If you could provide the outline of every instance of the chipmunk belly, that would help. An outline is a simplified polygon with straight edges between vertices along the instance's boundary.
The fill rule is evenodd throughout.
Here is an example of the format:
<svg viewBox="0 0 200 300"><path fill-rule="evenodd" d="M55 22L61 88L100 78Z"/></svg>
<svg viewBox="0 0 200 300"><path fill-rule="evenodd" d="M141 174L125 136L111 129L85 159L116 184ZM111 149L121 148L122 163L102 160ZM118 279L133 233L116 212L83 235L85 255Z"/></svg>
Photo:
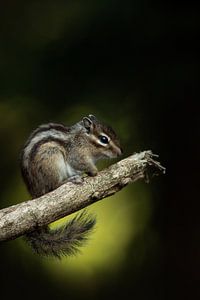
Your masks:
<svg viewBox="0 0 200 300"><path fill-rule="evenodd" d="M75 169L68 163L65 164L65 165L67 176L68 178L72 177L76 175L80 175L82 173L80 171Z"/></svg>
<svg viewBox="0 0 200 300"><path fill-rule="evenodd" d="M64 160L63 156L61 156L57 159L56 166L57 164L57 168L59 171L60 182L62 183L64 181L68 178L68 172L66 166L66 164Z"/></svg>
<svg viewBox="0 0 200 300"><path fill-rule="evenodd" d="M59 170L59 174L60 180L61 183L65 181L70 178L78 175L78 176L82 174L82 172L72 167L69 163L65 161L63 157L59 157L59 159L57 159L57 166Z"/></svg>

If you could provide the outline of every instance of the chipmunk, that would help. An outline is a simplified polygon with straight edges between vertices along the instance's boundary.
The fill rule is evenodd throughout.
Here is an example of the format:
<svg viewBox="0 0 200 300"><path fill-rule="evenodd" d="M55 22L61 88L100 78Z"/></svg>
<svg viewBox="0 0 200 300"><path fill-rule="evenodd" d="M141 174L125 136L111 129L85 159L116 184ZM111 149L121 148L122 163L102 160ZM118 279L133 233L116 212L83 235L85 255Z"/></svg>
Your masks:
<svg viewBox="0 0 200 300"><path fill-rule="evenodd" d="M36 130L32 132L25 145L21 153L20 165L23 178L28 190L33 198L39 197L55 189L68 180L76 184L81 184L83 180L83 172L90 176L95 176L98 171L95 165L97 160L107 158L113 158L121 155L122 151L117 135L111 127L101 122L93 115L89 115L71 127L67 127L61 124L51 123L39 126ZM95 218L85 213L82 213L63 226L55 229L51 229L47 226L40 227L26 235L26 239L34 251L40 255L53 256L60 258L63 255L73 255L87 238L87 235L91 230L95 224Z"/></svg>

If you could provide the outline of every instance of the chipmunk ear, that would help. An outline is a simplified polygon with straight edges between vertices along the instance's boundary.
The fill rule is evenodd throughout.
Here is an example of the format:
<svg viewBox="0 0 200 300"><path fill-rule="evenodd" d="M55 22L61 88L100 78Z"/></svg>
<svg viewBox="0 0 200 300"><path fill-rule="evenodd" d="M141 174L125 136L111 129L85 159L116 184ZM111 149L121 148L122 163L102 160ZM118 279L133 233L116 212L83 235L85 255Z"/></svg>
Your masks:
<svg viewBox="0 0 200 300"><path fill-rule="evenodd" d="M86 129L88 133L92 131L93 127L93 123L91 119L87 117L85 117L82 119L83 123L83 124Z"/></svg>
<svg viewBox="0 0 200 300"><path fill-rule="evenodd" d="M90 114L89 116L88 114L88 118L93 121L97 120L97 119L94 115Z"/></svg>

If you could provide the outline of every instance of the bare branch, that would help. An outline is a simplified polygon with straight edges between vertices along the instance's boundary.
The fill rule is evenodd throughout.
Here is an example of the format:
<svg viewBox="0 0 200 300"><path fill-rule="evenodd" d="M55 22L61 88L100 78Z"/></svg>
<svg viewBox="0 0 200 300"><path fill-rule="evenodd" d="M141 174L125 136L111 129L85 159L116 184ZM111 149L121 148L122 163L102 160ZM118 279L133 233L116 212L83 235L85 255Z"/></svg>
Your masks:
<svg viewBox="0 0 200 300"><path fill-rule="evenodd" d="M57 189L37 199L31 200L0 210L0 241L13 239L19 236L31 231L40 226L46 225L60 218L68 215L117 192L130 183L142 178L148 181L150 176L165 172L165 168L160 165L161 164L153 159L157 156L150 151L145 151L140 153L135 154L124 159L104 170L98 173L98 175L94 177L85 177L83 183L79 185L68 182Z"/></svg>

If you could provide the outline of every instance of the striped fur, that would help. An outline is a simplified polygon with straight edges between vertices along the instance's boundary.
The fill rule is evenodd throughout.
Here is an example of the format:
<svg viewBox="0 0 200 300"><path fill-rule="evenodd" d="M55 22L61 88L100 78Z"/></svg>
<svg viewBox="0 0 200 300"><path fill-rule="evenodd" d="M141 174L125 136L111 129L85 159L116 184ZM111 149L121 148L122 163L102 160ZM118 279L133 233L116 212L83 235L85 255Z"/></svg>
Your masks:
<svg viewBox="0 0 200 300"><path fill-rule="evenodd" d="M90 115L71 127L66 127L61 124L51 123L42 125L32 132L25 145L21 153L20 163L22 175L32 198L38 197L55 189L67 180L72 180L75 182L81 182L81 174L84 172L91 176L97 175L97 169L95 164L98 159L115 157L121 154L121 150L119 142L115 133L112 128L99 122L94 116ZM26 235L26 239L34 251L42 255L60 257L63 255L70 255L76 253L78 247L82 245L95 223L95 219L91 216L82 213L63 226L52 230L48 227L42 227ZM103 134L108 137L108 144L101 143L99 136Z"/></svg>

